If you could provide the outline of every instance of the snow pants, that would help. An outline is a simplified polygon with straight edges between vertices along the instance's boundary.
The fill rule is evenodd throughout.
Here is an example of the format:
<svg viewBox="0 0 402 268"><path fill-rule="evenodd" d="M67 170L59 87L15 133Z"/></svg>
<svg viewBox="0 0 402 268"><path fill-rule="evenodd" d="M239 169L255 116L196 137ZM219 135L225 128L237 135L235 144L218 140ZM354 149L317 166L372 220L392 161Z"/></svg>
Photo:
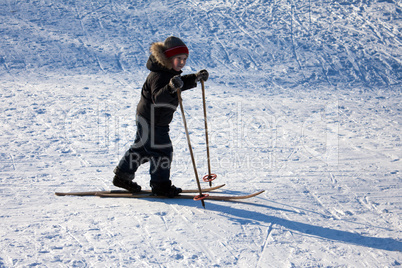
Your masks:
<svg viewBox="0 0 402 268"><path fill-rule="evenodd" d="M137 128L136 137L133 145L128 150L122 158L118 165L120 171L131 175L135 173L140 165L147 162L150 162L150 168L149 172L151 177L151 183L159 183L168 181L170 177L170 170L173 154L173 148L169 133L169 126L153 126L148 122L146 120L137 118Z"/></svg>

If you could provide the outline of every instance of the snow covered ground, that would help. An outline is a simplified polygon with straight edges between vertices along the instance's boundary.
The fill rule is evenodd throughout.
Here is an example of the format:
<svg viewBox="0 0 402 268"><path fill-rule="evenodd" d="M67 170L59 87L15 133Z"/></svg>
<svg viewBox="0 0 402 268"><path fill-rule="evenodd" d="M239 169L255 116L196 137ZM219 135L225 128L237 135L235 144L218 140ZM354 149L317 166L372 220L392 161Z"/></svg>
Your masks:
<svg viewBox="0 0 402 268"><path fill-rule="evenodd" d="M402 2L394 0L361 1L231 0L144 1L110 0L97 1L1 0L0 5L0 112L0 219L0 267L375 267L397 267L402 265L402 241L401 146ZM53 192L115 189L111 183L113 168L133 140L135 112L142 84L148 72L144 67L151 42L162 41L169 35L177 35L191 48L186 74L206 67L211 75L206 84L212 167L218 178L213 184L227 184L218 194L243 194L265 189L265 193L246 202L207 201L205 210L198 201L173 199L163 200L105 199L94 197L56 197ZM207 173L205 141L200 87L182 94L200 177ZM175 150L172 178L176 186L193 189L196 185L183 128L181 115L178 111L170 128ZM145 188L149 187L148 165L138 171L137 182Z"/></svg>

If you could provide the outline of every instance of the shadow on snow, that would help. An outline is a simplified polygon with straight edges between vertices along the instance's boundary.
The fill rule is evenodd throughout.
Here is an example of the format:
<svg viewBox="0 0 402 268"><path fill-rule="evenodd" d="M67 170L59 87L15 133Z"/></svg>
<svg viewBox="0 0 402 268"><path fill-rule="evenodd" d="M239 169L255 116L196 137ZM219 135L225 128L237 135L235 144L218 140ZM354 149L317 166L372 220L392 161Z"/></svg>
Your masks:
<svg viewBox="0 0 402 268"><path fill-rule="evenodd" d="M208 210L212 210L225 213L230 220L240 222L244 224L245 221L256 222L254 221L276 224L291 230L325 239L362 246L383 250L394 251L402 251L402 242L396 240L391 238L370 237L355 233L323 227L313 225L295 221L288 220L274 216L268 215L258 212L240 209L224 206L216 203L208 202L207 207ZM283 210L274 207L266 206L268 209Z"/></svg>

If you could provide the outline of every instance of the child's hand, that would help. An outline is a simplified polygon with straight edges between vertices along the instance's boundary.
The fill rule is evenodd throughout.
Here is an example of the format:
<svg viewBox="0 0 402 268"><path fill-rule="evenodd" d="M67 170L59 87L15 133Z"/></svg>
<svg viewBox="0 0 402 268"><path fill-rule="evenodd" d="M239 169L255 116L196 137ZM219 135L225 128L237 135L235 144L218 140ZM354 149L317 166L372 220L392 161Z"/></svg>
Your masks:
<svg viewBox="0 0 402 268"><path fill-rule="evenodd" d="M207 71L208 70L203 69L196 73L196 82L202 81L200 80L206 81L208 80L209 74Z"/></svg>
<svg viewBox="0 0 402 268"><path fill-rule="evenodd" d="M171 90L171 93L174 93L178 90L176 89L180 89L182 88L184 84L180 76L178 75L174 76L174 77L170 79L169 85Z"/></svg>

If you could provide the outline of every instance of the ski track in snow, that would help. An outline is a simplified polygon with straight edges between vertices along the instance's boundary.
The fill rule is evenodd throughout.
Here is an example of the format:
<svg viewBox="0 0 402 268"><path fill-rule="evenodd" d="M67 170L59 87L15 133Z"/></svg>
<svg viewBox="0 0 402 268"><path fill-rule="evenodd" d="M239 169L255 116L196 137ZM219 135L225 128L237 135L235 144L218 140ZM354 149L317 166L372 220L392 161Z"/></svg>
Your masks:
<svg viewBox="0 0 402 268"><path fill-rule="evenodd" d="M1 79L0 206L0 267L378 267L397 267L402 264L401 127L401 61L402 6L400 1L300 1L214 0L164 1L86 1L31 1L7 0L0 3L0 75ZM206 210L192 200L157 200L103 199L95 197L55 197L54 191L112 190L112 169L135 137L135 111L142 85L148 73L145 67L150 43L163 40L169 35L180 36L190 48L190 57L184 71L188 73L207 68L211 78L206 82L209 136L212 170L219 175L216 183L227 183L219 194L243 194L265 189L265 194L243 202L206 201ZM200 178L207 172L207 167L201 94L199 87L182 95ZM175 149L171 178L176 186L195 188L195 181L183 128L181 113L177 112L171 126L171 136ZM149 187L148 165L137 172L136 181L145 188Z"/></svg>

